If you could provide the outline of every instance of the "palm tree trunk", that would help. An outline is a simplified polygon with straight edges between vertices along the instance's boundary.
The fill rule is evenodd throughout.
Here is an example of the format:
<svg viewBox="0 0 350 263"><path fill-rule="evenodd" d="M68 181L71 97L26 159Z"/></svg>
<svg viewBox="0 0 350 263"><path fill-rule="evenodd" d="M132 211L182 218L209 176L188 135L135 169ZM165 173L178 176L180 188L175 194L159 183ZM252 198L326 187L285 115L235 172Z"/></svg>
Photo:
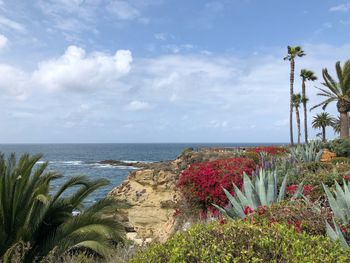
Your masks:
<svg viewBox="0 0 350 263"><path fill-rule="evenodd" d="M344 139L349 137L349 124L348 113L346 112L340 112L340 126L341 124L340 131L340 138Z"/></svg>
<svg viewBox="0 0 350 263"><path fill-rule="evenodd" d="M301 136L300 121L300 117L299 108L297 107L295 108L296 112L297 125L298 133L298 144L300 144L301 140Z"/></svg>
<svg viewBox="0 0 350 263"><path fill-rule="evenodd" d="M326 142L326 127L324 126L322 126L322 141L325 142Z"/></svg>
<svg viewBox="0 0 350 263"><path fill-rule="evenodd" d="M308 136L307 119L307 115L306 98L306 92L305 81L303 77L302 82L302 99L304 114L304 129L305 143L308 144Z"/></svg>
<svg viewBox="0 0 350 263"><path fill-rule="evenodd" d="M294 59L291 59L290 62L291 71L290 72L290 144L293 145L294 145L293 138L293 106L292 99L294 92L293 88L294 86L294 76L295 64Z"/></svg>

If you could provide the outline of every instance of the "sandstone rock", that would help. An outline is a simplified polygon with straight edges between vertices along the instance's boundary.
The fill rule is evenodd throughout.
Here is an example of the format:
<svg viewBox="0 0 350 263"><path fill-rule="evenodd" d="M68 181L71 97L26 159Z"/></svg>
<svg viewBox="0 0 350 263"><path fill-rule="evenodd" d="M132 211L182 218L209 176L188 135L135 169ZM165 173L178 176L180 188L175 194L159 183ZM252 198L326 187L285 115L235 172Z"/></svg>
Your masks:
<svg viewBox="0 0 350 263"><path fill-rule="evenodd" d="M109 195L117 199L128 203L131 206L118 212L118 217L125 224L126 228L129 232L127 236L136 242L142 244L151 240L165 241L174 232L176 225L176 220L173 216L181 195L176 188L176 182L180 175L181 171L187 168L189 164L200 162L225 158L232 157L234 153L223 151L224 152L210 151L206 149L205 151L195 151L187 150L174 161L155 163L151 166L143 170L137 170L130 173L127 180L117 187L112 190Z"/></svg>
<svg viewBox="0 0 350 263"><path fill-rule="evenodd" d="M332 160L332 159L336 157L336 154L332 152L327 149L323 151L320 161L323 162L328 162Z"/></svg>

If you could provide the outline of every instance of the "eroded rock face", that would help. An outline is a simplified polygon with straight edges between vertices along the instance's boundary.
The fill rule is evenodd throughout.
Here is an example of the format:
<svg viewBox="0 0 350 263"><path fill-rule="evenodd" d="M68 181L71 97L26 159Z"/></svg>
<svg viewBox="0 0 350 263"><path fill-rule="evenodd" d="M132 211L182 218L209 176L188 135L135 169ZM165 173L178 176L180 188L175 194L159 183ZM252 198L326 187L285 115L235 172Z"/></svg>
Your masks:
<svg viewBox="0 0 350 263"><path fill-rule="evenodd" d="M180 200L181 196L176 187L176 183L182 171L187 168L189 164L225 158L232 157L234 153L229 151L212 151L208 150L196 151L187 150L175 160L167 163L157 163L147 169L134 171L130 173L127 180L123 182L120 186L113 189L109 194L118 200L125 201L131 206L129 208L121 210L119 216L121 221L125 223L129 238L139 243L146 241L157 240L163 242L174 232L176 224L176 220L174 216L176 205Z"/></svg>
<svg viewBox="0 0 350 263"><path fill-rule="evenodd" d="M114 189L109 194L119 200L125 200L131 207L122 211L122 221L128 225L129 229L133 229L137 234L134 238L146 239L149 238L155 238L161 241L165 241L167 237L171 234L174 223L174 210L178 198L178 194L175 187L177 176L175 173L168 171L147 169L147 170L134 171L129 175L128 179L120 186Z"/></svg>

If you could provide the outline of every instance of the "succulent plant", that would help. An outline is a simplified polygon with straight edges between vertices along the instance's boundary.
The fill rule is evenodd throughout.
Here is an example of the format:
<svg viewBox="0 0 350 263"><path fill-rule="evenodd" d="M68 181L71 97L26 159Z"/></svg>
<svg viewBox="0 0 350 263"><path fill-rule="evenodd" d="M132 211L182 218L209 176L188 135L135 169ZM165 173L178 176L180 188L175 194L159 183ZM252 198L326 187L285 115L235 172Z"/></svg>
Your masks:
<svg viewBox="0 0 350 263"><path fill-rule="evenodd" d="M288 175L284 176L282 183L278 190L278 178L276 170L260 169L258 174L253 177L253 183L248 175L244 174L243 191L241 191L235 184L234 187L235 196L232 196L230 192L225 189L223 189L230 203L228 207L223 208L217 205L213 204L221 213L233 219L240 218L245 218L247 213L247 207L253 211L262 206L271 206L271 204L284 200L286 194L286 190ZM302 195L303 186L301 183L292 198L296 198Z"/></svg>
<svg viewBox="0 0 350 263"><path fill-rule="evenodd" d="M335 180L335 186L334 195L326 185L322 185L324 189L335 218L341 220L343 224L348 224L350 221L350 187L349 183L345 182L345 180L343 180L343 189Z"/></svg>
<svg viewBox="0 0 350 263"><path fill-rule="evenodd" d="M321 148L321 143L318 141L311 141L309 144L299 145L293 148L290 148L290 154L291 158L300 163L319 162L322 155L323 151Z"/></svg>
<svg viewBox="0 0 350 263"><path fill-rule="evenodd" d="M327 221L326 224L326 232L329 238L333 240L334 241L338 241L338 239L340 243L344 248L348 248L349 246L349 245L346 240L341 230L341 229L337 223L336 223L333 218L333 223L335 228L333 230L333 228Z"/></svg>
<svg viewBox="0 0 350 263"><path fill-rule="evenodd" d="M349 183L348 183L343 180L343 189L335 180L335 189L333 194L327 186L323 185L325 192L334 216L333 221L334 228L326 221L326 231L328 236L333 240L339 240L343 247L350 247L346 240L339 226L335 221L334 218L339 220L345 225L349 224L350 220L350 187Z"/></svg>

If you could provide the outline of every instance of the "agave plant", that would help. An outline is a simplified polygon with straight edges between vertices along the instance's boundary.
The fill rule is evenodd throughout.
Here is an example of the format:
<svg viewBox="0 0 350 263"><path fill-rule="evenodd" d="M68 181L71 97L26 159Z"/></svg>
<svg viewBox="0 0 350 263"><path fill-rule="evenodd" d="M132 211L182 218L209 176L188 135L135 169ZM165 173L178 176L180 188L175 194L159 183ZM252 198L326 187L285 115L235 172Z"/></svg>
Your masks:
<svg viewBox="0 0 350 263"><path fill-rule="evenodd" d="M337 241L339 240L341 245L345 248L348 248L349 246L349 245L346 240L340 227L335 221L333 218L334 230L333 228L327 221L326 224L326 232L329 238L333 240L333 241Z"/></svg>
<svg viewBox="0 0 350 263"><path fill-rule="evenodd" d="M52 195L49 190L51 182L63 176L55 172L45 172L49 163L37 164L42 155L31 156L27 154L22 155L18 163L13 153L6 162L4 155L0 154L0 259L8 260L14 249L22 244L28 244L28 248L23 251L23 262L33 262L41 260L50 254L54 254L58 258L71 251L84 250L103 257L111 250L111 241L122 241L123 226L110 215L118 206L115 200L103 199L86 209L82 206L84 199L97 189L106 185L108 181L101 179L92 181L83 176L74 177L69 179ZM73 216L73 211L80 211L79 216Z"/></svg>
<svg viewBox="0 0 350 263"><path fill-rule="evenodd" d="M325 192L331 208L336 219L338 219L342 221L342 223L347 224L350 222L350 187L349 183L345 182L345 180L343 180L343 189L335 180L335 186L334 195L326 185L323 185Z"/></svg>
<svg viewBox="0 0 350 263"><path fill-rule="evenodd" d="M343 188L335 181L335 185L334 195L327 186L323 185L324 189L335 219L340 220L344 225L349 224L350 220L350 184L343 180ZM328 222L326 222L326 230L329 237L334 240L340 240L340 242L344 247L348 247L346 240L338 224L333 219L334 229L332 228Z"/></svg>
<svg viewBox="0 0 350 263"><path fill-rule="evenodd" d="M301 162L305 163L314 162L319 162L323 152L323 150L319 148L321 147L321 143L318 141L312 141L308 144L300 145L295 146L297 147L290 148L290 154L291 158L300 163Z"/></svg>
<svg viewBox="0 0 350 263"><path fill-rule="evenodd" d="M270 170L260 169L258 174L254 178L254 182L250 179L248 175L244 174L243 192L235 184L234 186L235 196L232 196L230 192L225 189L223 189L230 203L230 206L223 208L214 204L215 207L223 214L234 219L239 218L243 219L246 218L246 212L245 210L247 207L253 211L262 206L270 206L274 203L284 200L286 195L286 190L288 175L284 176L282 183L278 190L278 178L276 170ZM302 196L303 186L301 183L292 198L296 198Z"/></svg>

